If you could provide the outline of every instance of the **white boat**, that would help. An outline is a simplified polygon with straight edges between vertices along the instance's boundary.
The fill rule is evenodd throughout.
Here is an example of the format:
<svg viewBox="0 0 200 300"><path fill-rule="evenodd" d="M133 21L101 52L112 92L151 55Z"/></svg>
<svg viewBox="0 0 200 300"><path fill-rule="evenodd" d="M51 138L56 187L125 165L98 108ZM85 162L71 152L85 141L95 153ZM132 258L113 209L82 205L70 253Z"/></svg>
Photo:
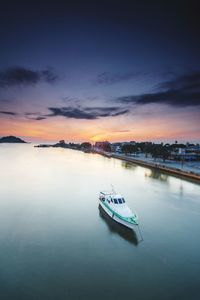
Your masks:
<svg viewBox="0 0 200 300"><path fill-rule="evenodd" d="M129 207L127 205L124 199L121 195L117 194L113 191L114 192L100 192L99 199L99 203L100 205L104 210L112 219L121 224L132 229L139 225L137 215L133 213Z"/></svg>

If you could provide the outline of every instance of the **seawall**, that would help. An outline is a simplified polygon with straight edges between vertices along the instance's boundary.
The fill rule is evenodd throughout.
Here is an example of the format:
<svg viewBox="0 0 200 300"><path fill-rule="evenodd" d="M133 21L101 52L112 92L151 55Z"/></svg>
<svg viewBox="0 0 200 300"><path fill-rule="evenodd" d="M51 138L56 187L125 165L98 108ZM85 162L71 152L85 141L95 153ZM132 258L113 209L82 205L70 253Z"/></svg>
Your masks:
<svg viewBox="0 0 200 300"><path fill-rule="evenodd" d="M159 164L155 162L156 163L148 162L144 161L132 158L133 157L128 157L124 155L119 155L111 153L109 155L102 153L97 152L100 154L110 157L118 159L132 163L145 167L158 170L176 177L183 178L187 180L194 181L198 183L200 183L200 175L196 174L196 173L184 171L180 169L172 168L170 168L159 163Z"/></svg>

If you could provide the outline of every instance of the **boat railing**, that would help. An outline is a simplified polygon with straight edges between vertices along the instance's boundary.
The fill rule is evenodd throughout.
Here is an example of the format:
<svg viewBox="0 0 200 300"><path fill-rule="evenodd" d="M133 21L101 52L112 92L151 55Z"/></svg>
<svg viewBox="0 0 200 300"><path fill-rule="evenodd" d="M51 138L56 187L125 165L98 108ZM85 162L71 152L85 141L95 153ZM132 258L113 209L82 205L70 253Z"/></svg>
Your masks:
<svg viewBox="0 0 200 300"><path fill-rule="evenodd" d="M103 191L99 193L103 195L105 196L114 195L114 193L112 192Z"/></svg>

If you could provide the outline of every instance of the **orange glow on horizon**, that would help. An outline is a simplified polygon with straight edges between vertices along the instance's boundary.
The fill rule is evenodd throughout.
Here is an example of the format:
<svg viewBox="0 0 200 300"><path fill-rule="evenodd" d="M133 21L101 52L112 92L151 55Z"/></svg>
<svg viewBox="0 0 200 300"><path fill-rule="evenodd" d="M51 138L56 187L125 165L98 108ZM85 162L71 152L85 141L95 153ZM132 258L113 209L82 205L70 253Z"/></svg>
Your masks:
<svg viewBox="0 0 200 300"><path fill-rule="evenodd" d="M63 139L67 142L79 142L88 141L94 143L98 141L106 140L111 142L122 141L131 141L129 140L141 141L184 140L200 140L198 125L195 130L194 123L189 122L186 118L177 118L177 115L167 116L152 118L142 118L134 120L130 117L123 118L121 117L108 119L108 118L94 120L90 121L86 120L81 120L57 118L51 118L40 121L15 118L1 118L0 136L14 135L22 137L28 141L40 140L41 141L58 141ZM191 115L190 118L195 118L198 120L198 116ZM198 121L193 121L197 123Z"/></svg>

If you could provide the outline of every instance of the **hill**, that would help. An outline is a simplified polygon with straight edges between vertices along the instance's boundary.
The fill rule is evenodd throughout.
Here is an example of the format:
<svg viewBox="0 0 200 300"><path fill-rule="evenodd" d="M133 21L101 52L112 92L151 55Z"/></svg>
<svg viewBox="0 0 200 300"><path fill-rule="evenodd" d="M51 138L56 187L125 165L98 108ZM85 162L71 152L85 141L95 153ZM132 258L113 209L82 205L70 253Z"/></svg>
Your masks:
<svg viewBox="0 0 200 300"><path fill-rule="evenodd" d="M8 136L0 138L0 143L26 143L25 141L17 137L13 136Z"/></svg>

